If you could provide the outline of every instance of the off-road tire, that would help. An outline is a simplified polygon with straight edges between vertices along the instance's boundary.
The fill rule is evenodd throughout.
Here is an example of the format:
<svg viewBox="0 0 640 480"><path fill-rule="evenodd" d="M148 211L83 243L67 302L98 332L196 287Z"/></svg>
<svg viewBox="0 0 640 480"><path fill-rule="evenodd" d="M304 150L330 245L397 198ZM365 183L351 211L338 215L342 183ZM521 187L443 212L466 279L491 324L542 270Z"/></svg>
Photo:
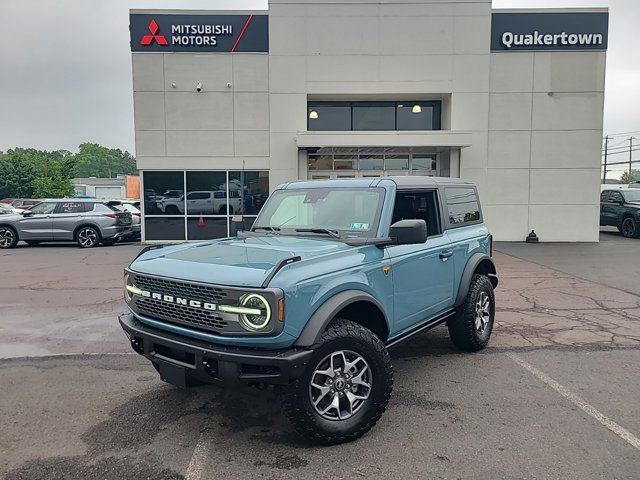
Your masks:
<svg viewBox="0 0 640 480"><path fill-rule="evenodd" d="M393 371L389 354L384 344L374 333L358 324L344 319L334 319L323 333L320 342L314 346L314 353L302 377L279 390L285 415L299 434L314 443L330 445L353 441L368 432L377 422L386 409L393 387ZM371 370L371 390L367 400L351 417L344 420L329 420L321 416L313 407L309 394L311 378L316 368L328 354L342 350L352 351L363 357Z"/></svg>
<svg viewBox="0 0 640 480"><path fill-rule="evenodd" d="M457 312L447 323L450 337L455 346L464 351L478 351L485 348L489 340L493 327L495 314L495 299L493 286L488 276L475 274L472 278L467 295L462 303L458 308ZM488 296L490 313L488 325L482 333L478 332L476 325L476 305L481 297L482 291Z"/></svg>
<svg viewBox="0 0 640 480"><path fill-rule="evenodd" d="M0 249L8 249L15 248L19 240L18 235L15 229L9 226L0 226L0 236L2 237L0 243Z"/></svg>

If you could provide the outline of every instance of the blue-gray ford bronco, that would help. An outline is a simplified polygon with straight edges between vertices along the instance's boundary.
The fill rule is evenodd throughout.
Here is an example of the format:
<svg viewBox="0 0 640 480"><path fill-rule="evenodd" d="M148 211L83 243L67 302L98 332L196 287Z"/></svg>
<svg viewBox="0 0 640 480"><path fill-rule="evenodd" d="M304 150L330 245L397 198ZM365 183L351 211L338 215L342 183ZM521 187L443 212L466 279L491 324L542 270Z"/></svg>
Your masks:
<svg viewBox="0 0 640 480"><path fill-rule="evenodd" d="M369 179L329 180L288 183L275 188L251 228L231 238L144 249L125 271L125 298L130 311L119 319L135 351L151 360L163 380L181 387L202 383L273 385L280 393L285 413L300 434L318 443L333 444L357 439L373 427L384 412L392 392L393 372L388 349L413 335L445 322L454 345L465 351L477 351L487 346L494 322L494 288L499 284L492 256L492 236L485 225L475 185L458 179L410 176Z"/></svg>

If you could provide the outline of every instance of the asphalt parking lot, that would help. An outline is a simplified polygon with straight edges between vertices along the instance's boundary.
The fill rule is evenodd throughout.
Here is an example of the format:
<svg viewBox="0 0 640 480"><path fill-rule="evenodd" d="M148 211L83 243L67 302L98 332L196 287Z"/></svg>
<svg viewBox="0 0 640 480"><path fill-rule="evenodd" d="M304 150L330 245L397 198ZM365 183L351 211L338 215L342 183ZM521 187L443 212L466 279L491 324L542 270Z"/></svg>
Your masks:
<svg viewBox="0 0 640 480"><path fill-rule="evenodd" d="M295 435L281 413L274 392L251 389L229 391L210 386L183 391L162 383L147 362L131 352L115 320L122 310L122 269L141 247L137 245L119 245L86 251L72 246L45 246L0 252L2 275L0 283L0 357L1 475L9 479L272 478L580 478L638 479L640 461L640 294L630 285L619 285L615 277L640 254L640 241L614 237L598 244L574 246L586 252L577 254L561 245L497 245L496 259L502 283L496 294L498 311L495 330L489 348L478 354L461 354L452 347L442 326L422 335L394 350L395 387L389 408L376 428L358 442L329 448L312 446ZM594 261L603 274L593 278L585 269ZM598 255L608 255L621 261L607 264Z"/></svg>

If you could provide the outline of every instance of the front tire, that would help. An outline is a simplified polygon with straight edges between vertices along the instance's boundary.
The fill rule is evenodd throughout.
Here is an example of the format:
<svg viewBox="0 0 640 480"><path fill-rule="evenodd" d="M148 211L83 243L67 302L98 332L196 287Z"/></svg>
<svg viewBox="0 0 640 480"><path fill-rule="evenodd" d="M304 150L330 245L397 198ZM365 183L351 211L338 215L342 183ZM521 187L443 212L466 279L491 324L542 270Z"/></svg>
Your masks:
<svg viewBox="0 0 640 480"><path fill-rule="evenodd" d="M391 394L393 383L393 373L390 356L382 341L372 332L358 324L344 319L335 319L323 333L320 344L315 351L303 376L280 390L285 414L300 435L316 443L331 445L355 440L370 430L377 422L385 410Z"/></svg>
<svg viewBox="0 0 640 480"><path fill-rule="evenodd" d="M0 249L8 249L15 248L18 242L18 236L16 230L11 227L7 226L2 226L0 229Z"/></svg>
<svg viewBox="0 0 640 480"><path fill-rule="evenodd" d="M472 278L466 298L453 318L447 322L450 337L453 343L460 349L466 351L477 351L485 348L488 342L493 328L495 312L495 297L492 283L487 276L475 274Z"/></svg>
<svg viewBox="0 0 640 480"><path fill-rule="evenodd" d="M96 246L100 243L100 236L97 230L92 227L86 226L79 229L76 235L76 240L78 245L82 248L92 248Z"/></svg>
<svg viewBox="0 0 640 480"><path fill-rule="evenodd" d="M638 222L632 217L626 217L622 222L620 230L623 236L627 238L632 238L637 237L640 233Z"/></svg>

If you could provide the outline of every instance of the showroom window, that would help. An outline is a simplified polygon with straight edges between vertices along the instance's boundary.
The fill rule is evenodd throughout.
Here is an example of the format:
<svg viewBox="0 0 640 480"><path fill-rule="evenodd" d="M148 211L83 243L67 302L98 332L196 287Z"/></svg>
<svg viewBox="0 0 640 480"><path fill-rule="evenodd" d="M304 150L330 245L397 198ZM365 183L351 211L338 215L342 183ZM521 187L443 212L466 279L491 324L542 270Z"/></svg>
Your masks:
<svg viewBox="0 0 640 480"><path fill-rule="evenodd" d="M403 102L308 102L307 118L309 131L393 131L422 130L441 130L441 101L405 101Z"/></svg>
<svg viewBox="0 0 640 480"><path fill-rule="evenodd" d="M143 175L145 240L202 240L226 237L230 234L230 220L233 215L242 215L245 229L250 228L257 214L268 197L269 187L269 171L144 171Z"/></svg>

